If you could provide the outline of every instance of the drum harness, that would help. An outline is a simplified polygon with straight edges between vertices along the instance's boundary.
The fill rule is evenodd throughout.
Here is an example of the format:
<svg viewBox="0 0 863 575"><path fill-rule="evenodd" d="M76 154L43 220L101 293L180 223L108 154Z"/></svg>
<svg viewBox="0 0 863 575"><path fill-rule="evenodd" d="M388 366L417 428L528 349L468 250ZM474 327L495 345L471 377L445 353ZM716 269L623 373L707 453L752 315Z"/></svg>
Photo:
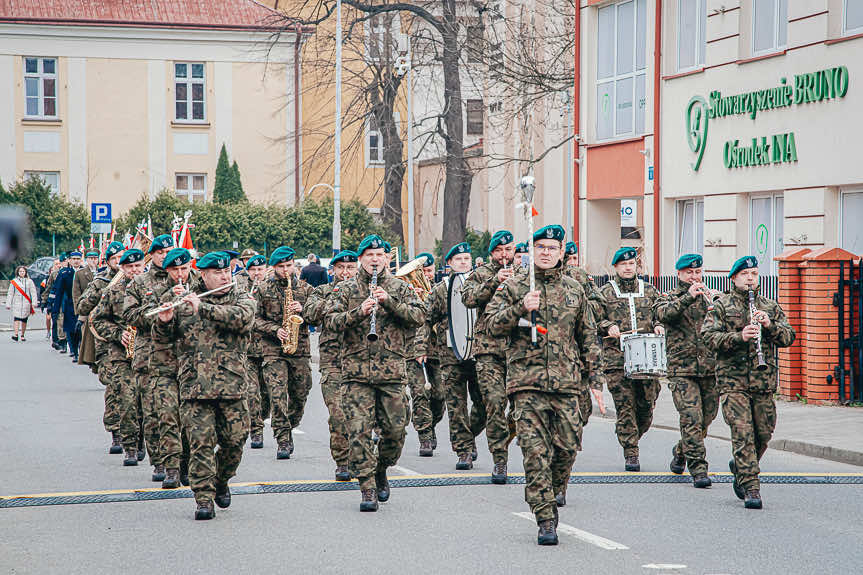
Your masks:
<svg viewBox="0 0 863 575"><path fill-rule="evenodd" d="M632 334L637 332L637 321L635 303L635 298L639 298L644 297L644 281L639 278L638 280L638 292L628 293L622 293L618 285L615 280L610 280L610 283L618 299L627 299L629 308ZM620 346L622 351L626 336L623 334L620 338Z"/></svg>

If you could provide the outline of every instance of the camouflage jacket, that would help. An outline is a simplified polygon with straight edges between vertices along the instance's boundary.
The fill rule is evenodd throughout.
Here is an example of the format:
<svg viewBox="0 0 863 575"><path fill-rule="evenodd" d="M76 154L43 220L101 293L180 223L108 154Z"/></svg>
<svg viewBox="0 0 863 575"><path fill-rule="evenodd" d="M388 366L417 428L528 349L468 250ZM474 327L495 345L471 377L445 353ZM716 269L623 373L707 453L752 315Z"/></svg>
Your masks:
<svg viewBox="0 0 863 575"><path fill-rule="evenodd" d="M88 313L78 310L78 303L82 295L94 278L94 271L85 265L74 273L72 292L72 296L76 314L79 320L84 321Z"/></svg>
<svg viewBox="0 0 863 575"><path fill-rule="evenodd" d="M170 290L172 283L166 271L151 263L149 270L139 275L131 282L126 291L123 309L123 317L127 324L137 328L137 334L135 344L135 354L131 367L136 371L143 371L148 369L152 338L151 334L153 323L157 320L155 315L148 317L144 313L158 307L165 292Z"/></svg>
<svg viewBox="0 0 863 575"><path fill-rule="evenodd" d="M304 306L303 310L300 314L306 323L300 325L298 332L298 343L296 352L290 355L284 354L282 350L282 342L277 338L277 333L283 324L283 314L286 288L288 280L279 278L274 275L260 285L254 330L260 334L263 354L263 358L310 358L309 334L305 306L313 290L309 284L292 276L292 298Z"/></svg>
<svg viewBox="0 0 863 575"><path fill-rule="evenodd" d="M153 328L154 343L174 345L179 368L177 378L180 385L180 396L182 400L201 399L243 399L246 395L246 352L250 334L255 322L256 302L245 292L241 292L234 286L224 293L210 295L201 301L197 314L192 312L191 306L180 306L175 309L174 318L166 323L156 319ZM206 290L203 281L192 287L199 294Z"/></svg>
<svg viewBox="0 0 863 575"><path fill-rule="evenodd" d="M42 305L50 306L51 301L54 298L54 294L52 288L60 269L63 268L58 268L52 270L47 278L46 283L41 293L42 297ZM49 311L50 314L50 308Z"/></svg>
<svg viewBox="0 0 863 575"><path fill-rule="evenodd" d="M151 376L156 376L176 378L178 373L179 365L177 357L176 341L167 342L159 340L156 336L156 326L159 322L157 317L153 315L151 330L151 345L149 359L149 369ZM203 293L207 289L203 287L203 282L199 274L190 275L186 288L191 292ZM177 297L173 292L173 287L177 284L168 276L167 281L168 289L164 291L158 303L170 303L176 301ZM176 314L178 309L186 307L186 312L190 311L188 305L184 304L174 309Z"/></svg>
<svg viewBox="0 0 863 575"><path fill-rule="evenodd" d="M669 376L713 376L715 372L715 353L706 346L701 333L701 328L707 314L708 305L703 295L693 299L689 292L691 284L679 281L676 290L669 294L661 296L655 304L654 309L657 320L662 322L666 330L667 367Z"/></svg>
<svg viewBox="0 0 863 575"><path fill-rule="evenodd" d="M334 278L334 282L321 285L314 289L308 300L304 309L307 319L310 324L320 328L319 343L319 363L320 369L338 370L340 365L340 335L338 331L327 329L323 323L332 305L335 286L342 282Z"/></svg>
<svg viewBox="0 0 863 575"><path fill-rule="evenodd" d="M462 300L465 306L477 309L477 319L474 328L475 333L474 348L474 355L488 354L503 357L502 339L495 338L488 333L488 317L486 313L486 309L500 283L497 275L502 266L498 264L495 260L491 260L473 271L466 279L462 291Z"/></svg>
<svg viewBox="0 0 863 575"><path fill-rule="evenodd" d="M100 336L103 340L103 351L106 355L106 359L112 362L123 361L131 364L130 360L126 358L127 353L122 344L121 337L127 326L122 314L125 293L129 279L123 278L118 283L102 291L100 300L92 312L91 316L92 326L98 335L97 342Z"/></svg>
<svg viewBox="0 0 863 575"><path fill-rule="evenodd" d="M427 356L438 359L441 365L452 365L460 363L452 348L448 345L449 327L448 304L448 283L454 274L450 273L448 281L442 281L434 286L425 303L425 324L422 329L418 329L412 347L415 355L422 355L423 351Z"/></svg>
<svg viewBox="0 0 863 575"><path fill-rule="evenodd" d="M744 342L741 331L750 321L750 311L747 292L734 288L730 292L714 302L714 309L708 313L701 329L702 338L707 346L715 352L717 391L722 394L731 391L745 391L771 393L776 391L778 376L776 358L776 348L790 346L795 338L795 333L779 304L757 293L755 301L756 308L767 313L770 319L770 327L762 328L761 347L764 359L769 367L763 371L757 371L756 339Z"/></svg>
<svg viewBox="0 0 863 575"><path fill-rule="evenodd" d="M585 270L576 266L565 266L564 273L578 282L585 292L595 319L600 318L603 311L603 307L605 303L605 298L593 282L593 280Z"/></svg>
<svg viewBox="0 0 863 575"><path fill-rule="evenodd" d="M99 302L103 291L113 278L118 271L112 269L108 266L105 270L95 275L95 276L77 302L77 307L78 313L89 318ZM107 350L106 343L95 337L95 356L98 360Z"/></svg>
<svg viewBox="0 0 863 575"><path fill-rule="evenodd" d="M261 333L254 329L250 335L250 340L247 352L247 357L258 359L263 359L263 346ZM247 291L251 298L255 300L257 305L256 309L260 308L260 292L261 286L267 279L261 280L260 285L253 285L250 280ZM238 290L243 291L240 287L238 282Z"/></svg>
<svg viewBox="0 0 863 575"><path fill-rule="evenodd" d="M601 336L606 336L612 326L617 325L622 333L630 331L635 327L643 334L654 333L654 328L662 323L655 317L654 306L660 295L654 286L644 280L642 296L633 298L636 316L636 327L632 325L628 297L618 297L611 282L604 285L600 291L605 300L602 306L602 312L598 320L598 331ZM623 370L624 357L619 338L603 338L603 359L607 370ZM622 294L639 292L638 278L623 279L615 274L614 278Z"/></svg>
<svg viewBox="0 0 863 575"><path fill-rule="evenodd" d="M540 294L540 306L536 313L537 331L537 346L533 347L529 322L531 314L524 307L523 300L529 289L529 274L517 274L498 287L495 295L487 307L489 332L494 336L506 338L505 344L507 365L507 394L525 390L567 394L579 393L589 382L582 382L582 371L590 372L590 387L601 387L605 377L601 369L601 350L597 342L595 322L584 291L579 284L556 267L550 270L535 269L535 285Z"/></svg>
<svg viewBox="0 0 863 575"><path fill-rule="evenodd" d="M389 298L378 306L375 313L377 341L371 343L367 338L370 328L371 316L364 316L360 308L363 301L369 297L370 274L361 267L356 277L333 287L332 304L323 322L326 329L339 332L342 341L341 352L341 379L346 382L361 382L371 385L402 384L411 340L424 319L423 305L409 284L394 277L386 270L378 275L378 285L386 291Z"/></svg>

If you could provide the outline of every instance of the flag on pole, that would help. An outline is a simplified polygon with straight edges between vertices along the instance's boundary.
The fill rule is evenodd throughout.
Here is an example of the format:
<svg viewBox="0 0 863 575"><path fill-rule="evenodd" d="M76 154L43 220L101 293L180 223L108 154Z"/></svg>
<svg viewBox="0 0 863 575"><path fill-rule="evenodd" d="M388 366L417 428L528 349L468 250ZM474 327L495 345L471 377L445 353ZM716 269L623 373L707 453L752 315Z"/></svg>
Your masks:
<svg viewBox="0 0 863 575"><path fill-rule="evenodd" d="M81 242L78 247L78 251L82 253L82 255L84 254L85 250L85 244L82 238Z"/></svg>

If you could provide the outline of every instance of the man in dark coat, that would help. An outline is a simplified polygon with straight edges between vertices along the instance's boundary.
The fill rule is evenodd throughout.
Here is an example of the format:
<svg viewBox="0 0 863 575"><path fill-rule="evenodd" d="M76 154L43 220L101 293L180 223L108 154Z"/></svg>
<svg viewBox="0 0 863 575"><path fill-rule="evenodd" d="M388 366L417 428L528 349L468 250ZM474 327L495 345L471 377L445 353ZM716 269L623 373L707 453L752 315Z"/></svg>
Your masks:
<svg viewBox="0 0 863 575"><path fill-rule="evenodd" d="M68 350L74 362L78 361L78 351L79 333L76 329L77 319L75 312L75 302L73 296L73 283L75 273L81 264L81 253L76 251L68 254L71 266L61 269L56 278L52 287L54 294L52 313L57 318L59 313L63 312L63 321L62 328L65 333L68 344ZM65 352L65 347L61 347L61 352Z"/></svg>
<svg viewBox="0 0 863 575"><path fill-rule="evenodd" d="M318 257L314 254L309 254L307 258L309 263L302 268L300 279L308 283L313 287L328 283L329 279L326 268L320 265Z"/></svg>

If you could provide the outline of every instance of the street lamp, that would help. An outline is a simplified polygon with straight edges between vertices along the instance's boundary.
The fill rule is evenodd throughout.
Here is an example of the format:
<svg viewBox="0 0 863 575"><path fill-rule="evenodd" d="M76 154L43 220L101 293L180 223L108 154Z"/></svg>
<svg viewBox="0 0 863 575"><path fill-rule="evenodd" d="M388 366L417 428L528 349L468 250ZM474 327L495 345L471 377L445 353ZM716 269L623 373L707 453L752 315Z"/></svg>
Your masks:
<svg viewBox="0 0 863 575"><path fill-rule="evenodd" d="M407 139L408 175L408 259L412 261L415 257L414 210L414 182L413 129L412 100L412 72L410 42L410 38L408 38L407 47L407 51L398 58L396 62L396 72L401 77L407 76L407 105L408 127Z"/></svg>
<svg viewBox="0 0 863 575"><path fill-rule="evenodd" d="M335 195L335 191L334 187L327 183L318 183L312 186L306 192L306 199L310 199L313 192L316 188L321 187L327 188L331 192ZM335 225L335 220L334 223Z"/></svg>

